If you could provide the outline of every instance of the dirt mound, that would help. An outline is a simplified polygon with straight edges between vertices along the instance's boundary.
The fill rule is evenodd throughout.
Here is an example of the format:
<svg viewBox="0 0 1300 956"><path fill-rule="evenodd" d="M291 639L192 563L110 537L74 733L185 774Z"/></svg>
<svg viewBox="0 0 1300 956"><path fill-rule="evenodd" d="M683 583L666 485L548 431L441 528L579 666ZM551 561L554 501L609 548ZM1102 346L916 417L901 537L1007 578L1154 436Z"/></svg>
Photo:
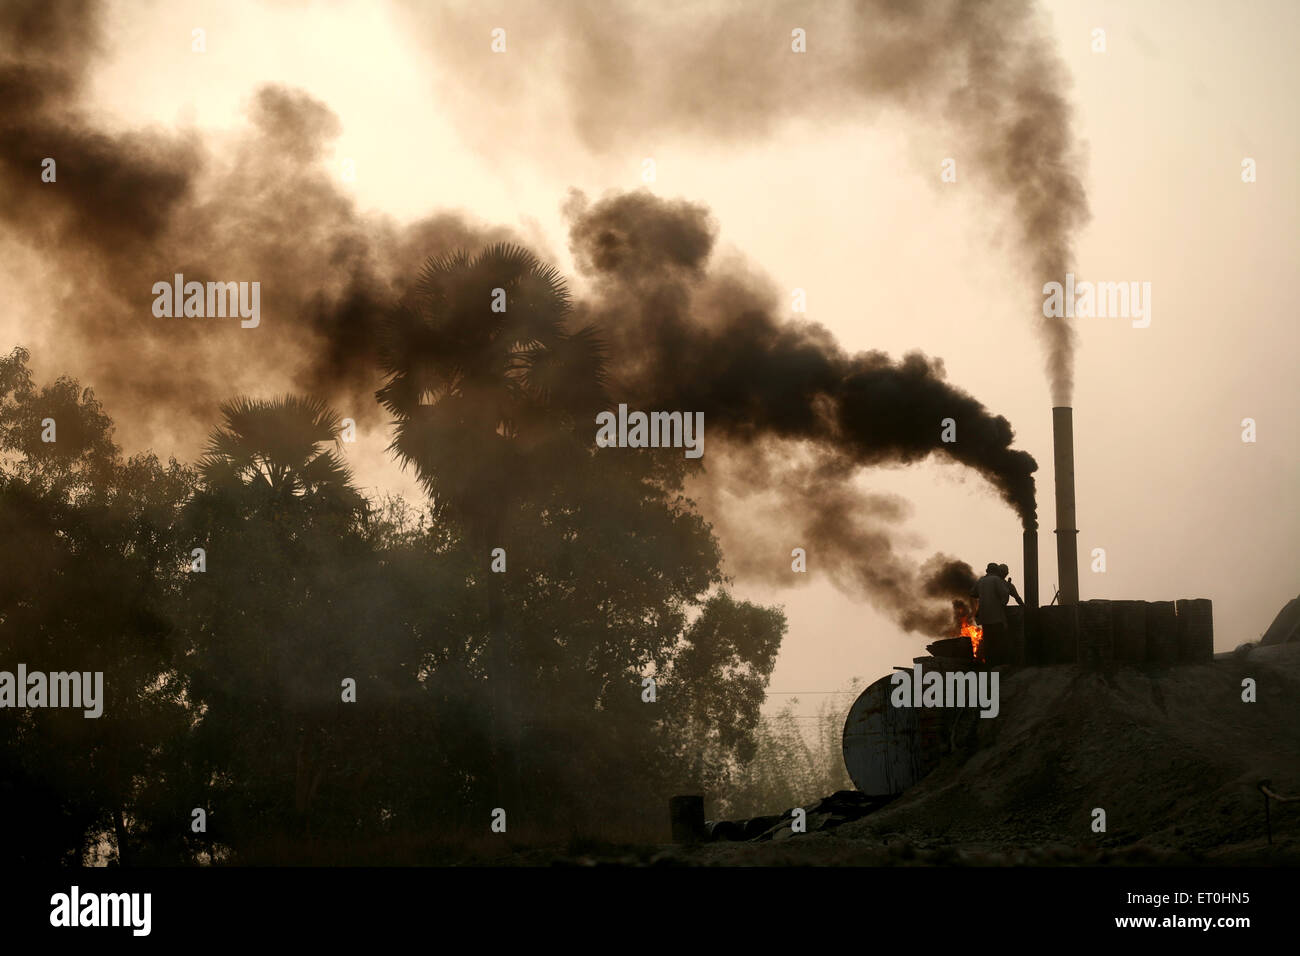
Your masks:
<svg viewBox="0 0 1300 956"><path fill-rule="evenodd" d="M945 758L934 772L878 813L840 827L835 836L878 843L893 838L922 844L1000 846L1068 845L1098 848L1143 847L1212 857L1229 851L1234 855L1266 847L1263 797L1256 785L1265 778L1281 794L1300 794L1300 652L1264 662L1245 660L1161 668L1118 668L1106 674L1065 666L1003 671L1000 712L996 719L981 719L972 711L968 746ZM1281 856L1290 856L1300 845L1300 803L1272 806L1273 842ZM1242 702L1244 678L1256 680L1256 703ZM1105 832L1092 831L1095 807L1105 811Z"/></svg>
<svg viewBox="0 0 1300 956"><path fill-rule="evenodd" d="M964 714L965 739L932 773L888 804L859 819L834 820L837 826L812 826L803 834L788 832L789 811L778 816L780 835L690 846L591 847L519 857L520 865L713 866L1102 866L1300 865L1300 803L1272 804L1272 846L1266 836L1261 779L1282 795L1300 795L1300 647L1266 660L1232 659L1201 665L1125 667L1106 673L1065 666L1002 670L999 716L990 720ZM1243 679L1254 679L1256 703L1243 702ZM1105 833L1092 830L1095 808L1105 810ZM813 822L827 800L808 806Z"/></svg>

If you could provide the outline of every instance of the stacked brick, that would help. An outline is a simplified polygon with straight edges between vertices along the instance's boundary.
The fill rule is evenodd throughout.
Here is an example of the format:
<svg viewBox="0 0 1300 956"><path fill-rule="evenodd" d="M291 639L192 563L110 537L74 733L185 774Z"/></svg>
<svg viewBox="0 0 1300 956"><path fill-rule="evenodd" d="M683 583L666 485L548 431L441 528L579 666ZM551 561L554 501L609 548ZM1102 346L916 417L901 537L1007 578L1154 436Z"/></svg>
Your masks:
<svg viewBox="0 0 1300 956"><path fill-rule="evenodd" d="M1210 663L1214 654L1212 604L1207 598L1160 602L1093 600L1073 605L1044 607L1039 610L1037 639L1026 646L1022 661L1035 664L1058 664L1075 663L1094 667L1115 664L1149 664Z"/></svg>

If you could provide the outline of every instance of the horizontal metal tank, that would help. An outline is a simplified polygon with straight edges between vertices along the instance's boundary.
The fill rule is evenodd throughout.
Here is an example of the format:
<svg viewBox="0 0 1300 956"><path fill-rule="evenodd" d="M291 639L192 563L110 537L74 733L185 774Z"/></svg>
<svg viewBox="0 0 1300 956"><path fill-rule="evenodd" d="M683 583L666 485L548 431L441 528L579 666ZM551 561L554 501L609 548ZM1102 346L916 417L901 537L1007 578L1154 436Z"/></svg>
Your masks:
<svg viewBox="0 0 1300 956"><path fill-rule="evenodd" d="M944 732L944 714L939 708L892 707L889 697L894 688L890 674L868 686L856 700L846 718L843 734L843 752L846 769L857 790L871 796L892 796L901 793L929 773L938 762Z"/></svg>

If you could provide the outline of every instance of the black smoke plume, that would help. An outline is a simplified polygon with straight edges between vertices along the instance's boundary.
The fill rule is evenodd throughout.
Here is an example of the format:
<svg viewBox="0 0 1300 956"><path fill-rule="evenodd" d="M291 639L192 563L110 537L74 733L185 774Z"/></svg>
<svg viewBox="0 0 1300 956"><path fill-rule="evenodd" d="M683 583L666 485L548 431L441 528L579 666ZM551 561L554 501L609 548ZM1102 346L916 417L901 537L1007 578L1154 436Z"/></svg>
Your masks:
<svg viewBox="0 0 1300 956"><path fill-rule="evenodd" d="M703 411L708 434L710 467L719 454L744 455L743 466L709 476L741 495L745 486L777 492L783 521L801 529L818 550L820 562L840 584L890 610L906 629L944 634L951 625L951 609L931 599L966 595L975 578L967 565L939 556L920 569L893 550L891 529L905 514L898 499L860 493L852 482L863 467L917 463L933 455L972 468L987 479L1028 528L1036 526L1033 457L1012 447L1014 434L1006 418L992 414L972 396L945 381L942 362L914 352L897 361L880 352L846 353L821 324L777 318L777 297L767 282L740 266L711 267L715 230L705 207L639 192L609 196L593 204L575 192L568 203L573 254L592 286L592 296L578 304L583 320L598 324L611 344L613 395L633 408ZM796 443L806 462L790 468L770 446L775 440ZM952 419L957 441L943 441L945 419ZM715 440L720 434L734 446L720 452Z"/></svg>
<svg viewBox="0 0 1300 956"><path fill-rule="evenodd" d="M437 213L406 227L358 212L337 169L327 169L321 157L341 126L329 108L302 92L272 85L257 88L248 105L249 126L219 151L209 149L193 131L106 132L83 105L87 74L103 47L101 6L88 0L20 0L0 4L0 229L19 236L35 256L56 322L46 336L65 370L93 383L126 428L130 445L166 441L196 451L221 402L240 392L268 396L286 388L318 394L358 421L379 424L374 318L429 256L517 238L511 230L481 226L456 213ZM179 273L194 281L260 281L261 325L241 330L238 320L154 317L152 286ZM45 158L55 160L56 180L41 181Z"/></svg>
<svg viewBox="0 0 1300 956"><path fill-rule="evenodd" d="M427 257L520 237L447 212L404 226L357 211L338 173L321 162L340 124L325 105L298 91L265 85L251 97L247 130L215 152L193 131L110 131L85 106L87 74L104 44L101 7L87 0L21 0L0 5L0 226L35 253L57 321L48 326L64 368L93 383L138 444L170 439L172 447L196 449L222 401L240 392L263 396L289 388L316 393L350 417L378 422L375 322ZM851 480L866 465L913 463L937 454L979 471L1030 527L1034 521L1033 460L1013 448L1010 425L945 380L941 361L920 355L845 354L822 326L778 321L770 288L747 270L712 266L714 230L703 208L632 193L588 206L576 195L570 207L575 257L593 289L577 309L605 327L623 396L642 407L704 410L712 435L727 436L730 462L769 460L744 478L771 491L819 544L823 565L841 584L888 607L907 628L934 630L932 598L946 596L970 574L962 563L940 556L919 567L893 551L890 530L907 512L899 500L860 492ZM1051 58L1031 43L1035 22L1021 2L982 8L950 2L917 10L881 5L773 8L718 7L684 33L640 8L611 6L606 21L596 8L561 3L551 23L537 23L539 41L570 64L556 75L569 92L579 133L598 148L633 123L732 137L757 134L809 107L839 110L871 100L938 109L965 133L986 179L1011 197L1026 248L1056 264L1068 251L1068 227L1086 212L1069 160L1068 114L1053 89ZM254 331L229 320L153 317L151 287L176 273L201 281L261 281L262 324ZM807 26L811 44L826 44L825 55L790 61L786 22ZM809 456L793 469L770 450L772 441L800 442ZM957 422L958 442L940 443L940 420ZM57 161L57 181L40 179L45 157ZM745 482L720 483L719 493L745 491ZM516 23L536 15L516 6Z"/></svg>
<svg viewBox="0 0 1300 956"><path fill-rule="evenodd" d="M556 121L568 121L589 148L613 152L678 136L753 143L792 121L825 125L868 122L887 110L906 111L908 128L938 130L958 164L961 183L968 179L989 194L994 214L1008 218L1024 270L1024 314L1043 338L1054 405L1071 404L1074 337L1066 323L1042 318L1043 283L1061 281L1072 262L1072 235L1089 217L1067 92L1068 76L1042 14L1031 0L774 0L716 0L696 6L621 0L592 3L570 0L525 6L510 0L465 0L434 5L407 2L417 35L433 46L449 103L467 75L491 102L510 102L541 84L558 84L561 114L541 116L538 133L553 140ZM501 136L501 118L470 114L466 103L463 122L473 135ZM496 27L507 28L509 69L483 39ZM802 31L804 52L795 52L795 30Z"/></svg>

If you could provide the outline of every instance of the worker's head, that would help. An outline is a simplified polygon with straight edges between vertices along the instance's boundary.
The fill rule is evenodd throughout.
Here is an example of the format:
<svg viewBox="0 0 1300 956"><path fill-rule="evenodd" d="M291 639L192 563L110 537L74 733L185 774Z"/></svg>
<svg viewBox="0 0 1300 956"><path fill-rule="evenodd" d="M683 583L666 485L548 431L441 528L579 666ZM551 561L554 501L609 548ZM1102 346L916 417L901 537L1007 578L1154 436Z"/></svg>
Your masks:
<svg viewBox="0 0 1300 956"><path fill-rule="evenodd" d="M995 562L990 562L986 567L986 574L996 574L999 572L1000 566Z"/></svg>
<svg viewBox="0 0 1300 956"><path fill-rule="evenodd" d="M1009 566L1005 564L999 564L997 571L1000 577L1005 578L1009 575Z"/></svg>

